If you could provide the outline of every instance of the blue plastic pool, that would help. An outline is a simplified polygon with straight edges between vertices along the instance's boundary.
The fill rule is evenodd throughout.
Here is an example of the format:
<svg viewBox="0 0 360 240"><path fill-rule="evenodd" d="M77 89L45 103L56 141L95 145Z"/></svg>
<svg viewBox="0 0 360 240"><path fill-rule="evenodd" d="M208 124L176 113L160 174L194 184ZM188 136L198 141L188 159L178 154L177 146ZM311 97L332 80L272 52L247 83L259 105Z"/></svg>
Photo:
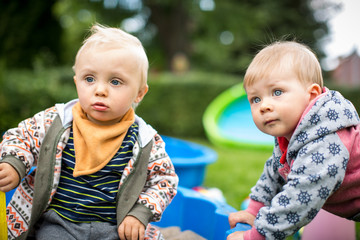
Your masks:
<svg viewBox="0 0 360 240"><path fill-rule="evenodd" d="M165 136L161 136L165 142L165 148L171 159L174 165L175 170L179 177L179 185L184 187L191 188L197 186L201 186L204 180L207 165L216 161L217 155L215 151L205 146L188 141L183 140L176 138Z"/></svg>
<svg viewBox="0 0 360 240"><path fill-rule="evenodd" d="M258 129L253 121L251 113L250 105L245 96L235 100L227 106L219 117L218 122L219 130L224 137L232 140L241 142L245 142L249 144L267 144L272 145L274 142L274 138L271 136L263 133Z"/></svg>
<svg viewBox="0 0 360 240"><path fill-rule="evenodd" d="M213 144L235 148L272 149L274 144L274 138L263 133L257 128L252 119L251 110L247 98L246 93L241 84L237 84L223 92L212 101L204 112L203 121L204 129L209 139Z"/></svg>

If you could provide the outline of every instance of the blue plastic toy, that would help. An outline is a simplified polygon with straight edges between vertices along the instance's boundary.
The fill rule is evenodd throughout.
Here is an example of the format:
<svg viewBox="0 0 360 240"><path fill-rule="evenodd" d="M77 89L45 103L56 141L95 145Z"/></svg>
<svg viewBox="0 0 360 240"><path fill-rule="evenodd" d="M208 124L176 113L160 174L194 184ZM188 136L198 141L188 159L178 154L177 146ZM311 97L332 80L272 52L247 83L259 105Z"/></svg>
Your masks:
<svg viewBox="0 0 360 240"><path fill-rule="evenodd" d="M167 152L171 159L173 164L174 164L175 170L179 177L179 185L183 187L190 188L201 186L203 183L205 175L207 165L212 163L217 160L217 153L213 150L205 146L188 141L172 137L166 136L162 136L165 143L165 147Z"/></svg>
<svg viewBox="0 0 360 240"><path fill-rule="evenodd" d="M194 232L208 240L222 240L226 239L225 233L230 227L228 220L229 213L237 211L234 208L225 203L215 201L194 190L179 186L177 194L167 209L166 209L160 222L151 223L159 227L167 227L176 226L180 227L181 231L190 230Z"/></svg>

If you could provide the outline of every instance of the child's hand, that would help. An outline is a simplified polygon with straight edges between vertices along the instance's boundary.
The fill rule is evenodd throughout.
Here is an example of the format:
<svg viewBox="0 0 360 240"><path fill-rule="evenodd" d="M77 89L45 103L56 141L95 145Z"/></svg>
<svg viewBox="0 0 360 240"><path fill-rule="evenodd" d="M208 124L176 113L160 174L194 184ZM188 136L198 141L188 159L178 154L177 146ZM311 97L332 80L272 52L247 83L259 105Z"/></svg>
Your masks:
<svg viewBox="0 0 360 240"><path fill-rule="evenodd" d="M229 216L229 223L231 228L234 228L236 224L236 223L240 222L241 223L246 223L251 225L252 226L253 226L255 218L255 216L246 211L237 211L239 212L230 213Z"/></svg>
<svg viewBox="0 0 360 240"><path fill-rule="evenodd" d="M238 231L233 233L229 235L228 234L227 240L243 240L244 238L244 232L242 232Z"/></svg>
<svg viewBox="0 0 360 240"><path fill-rule="evenodd" d="M136 218L132 216L126 216L123 221L120 225L118 229L118 233L121 240L132 240L130 239L139 240L144 240L145 232L145 226Z"/></svg>
<svg viewBox="0 0 360 240"><path fill-rule="evenodd" d="M7 192L13 189L18 186L20 180L17 172L10 164L6 163L1 163L0 166L0 191Z"/></svg>

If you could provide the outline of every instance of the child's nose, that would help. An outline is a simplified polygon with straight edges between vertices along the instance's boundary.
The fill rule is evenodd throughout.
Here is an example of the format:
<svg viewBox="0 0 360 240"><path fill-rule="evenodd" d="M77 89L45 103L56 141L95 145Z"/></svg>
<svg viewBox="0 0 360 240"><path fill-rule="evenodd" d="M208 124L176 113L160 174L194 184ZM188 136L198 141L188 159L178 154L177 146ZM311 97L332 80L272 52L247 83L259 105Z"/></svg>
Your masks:
<svg viewBox="0 0 360 240"><path fill-rule="evenodd" d="M273 109L273 105L270 99L266 98L264 98L261 103L261 109L260 107L261 112L263 112L272 111Z"/></svg>
<svg viewBox="0 0 360 240"><path fill-rule="evenodd" d="M95 95L98 96L106 96L107 94L107 89L106 84L102 83L98 83L96 84Z"/></svg>

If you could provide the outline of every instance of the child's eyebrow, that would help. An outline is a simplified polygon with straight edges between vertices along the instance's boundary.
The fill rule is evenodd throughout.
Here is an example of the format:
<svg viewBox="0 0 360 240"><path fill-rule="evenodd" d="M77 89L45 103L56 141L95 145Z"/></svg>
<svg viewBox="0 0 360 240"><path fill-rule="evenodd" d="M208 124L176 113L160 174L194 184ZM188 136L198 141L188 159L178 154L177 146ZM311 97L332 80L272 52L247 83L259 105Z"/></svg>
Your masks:
<svg viewBox="0 0 360 240"><path fill-rule="evenodd" d="M253 90L254 91L249 90L251 91L247 91L246 94L248 96L252 96L257 95L257 91Z"/></svg>
<svg viewBox="0 0 360 240"><path fill-rule="evenodd" d="M93 70L93 68L85 66L85 67L82 68L77 70L79 74L90 73L95 73L97 72Z"/></svg>

